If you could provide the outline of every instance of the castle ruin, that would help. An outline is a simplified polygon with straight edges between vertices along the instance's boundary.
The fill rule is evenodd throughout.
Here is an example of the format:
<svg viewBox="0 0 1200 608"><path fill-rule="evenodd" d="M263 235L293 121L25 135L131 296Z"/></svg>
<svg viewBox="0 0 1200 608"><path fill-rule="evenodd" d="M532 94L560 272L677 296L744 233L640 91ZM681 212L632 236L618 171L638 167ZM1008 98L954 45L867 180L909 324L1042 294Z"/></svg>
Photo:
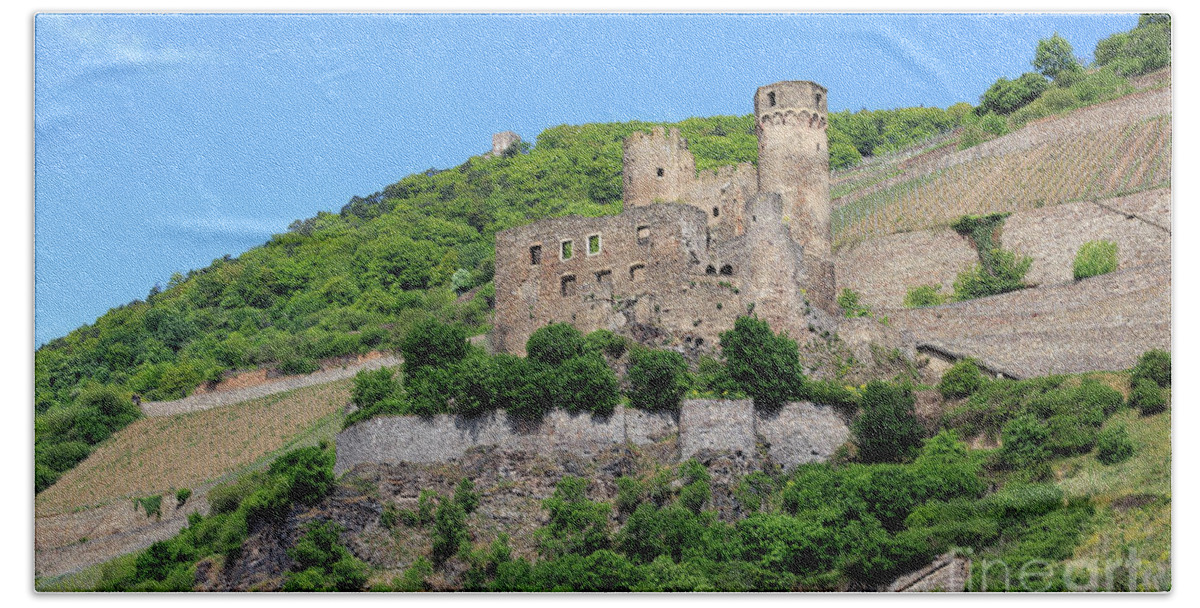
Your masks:
<svg viewBox="0 0 1200 608"><path fill-rule="evenodd" d="M625 210L620 215L592 218L573 216L547 219L496 234L496 310L492 344L497 351L523 354L525 342L534 330L549 323L568 322L585 333L595 330L666 332L694 348L715 344L720 333L731 328L736 317L750 312L796 337L806 330L811 314L835 313L835 287L831 245L826 88L810 81L784 81L758 88L754 101L759 157L757 169L748 163L697 174L693 155L677 129L632 134L625 142L623 162Z"/></svg>

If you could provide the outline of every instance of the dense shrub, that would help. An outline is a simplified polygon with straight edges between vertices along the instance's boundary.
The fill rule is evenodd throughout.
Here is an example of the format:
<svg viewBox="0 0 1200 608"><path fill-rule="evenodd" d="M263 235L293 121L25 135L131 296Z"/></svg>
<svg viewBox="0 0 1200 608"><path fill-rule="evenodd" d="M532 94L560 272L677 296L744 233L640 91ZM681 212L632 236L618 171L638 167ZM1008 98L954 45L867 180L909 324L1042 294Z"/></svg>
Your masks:
<svg viewBox="0 0 1200 608"><path fill-rule="evenodd" d="M1114 272L1118 267L1117 244L1111 241L1100 240L1086 242L1080 247L1074 260L1073 269L1073 276L1077 280Z"/></svg>
<svg viewBox="0 0 1200 608"><path fill-rule="evenodd" d="M339 538L342 528L333 522L312 521L306 525L304 534L288 552L293 561L291 568L285 573L283 591L361 591L367 582L368 566L351 554L340 542Z"/></svg>
<svg viewBox="0 0 1200 608"><path fill-rule="evenodd" d="M842 310L845 317L867 317L872 315L869 307L861 302L861 296L855 291L845 287L839 294L837 298L837 304Z"/></svg>
<svg viewBox="0 0 1200 608"><path fill-rule="evenodd" d="M539 548L545 556L552 557L570 554L586 555L609 546L608 519L611 508L610 504L590 501L586 497L587 480L567 475L559 481L552 496L543 501L543 506L549 513L549 522L535 533Z"/></svg>
<svg viewBox="0 0 1200 608"><path fill-rule="evenodd" d="M975 361L969 357L960 360L944 373L938 385L939 390L944 398L951 399L968 397L983 386L984 380Z"/></svg>
<svg viewBox="0 0 1200 608"><path fill-rule="evenodd" d="M921 285L908 288L903 303L906 308L916 308L941 305L945 302L946 296L940 293L941 285Z"/></svg>
<svg viewBox="0 0 1200 608"><path fill-rule="evenodd" d="M177 508L183 506L189 500L192 495L192 490L188 488L183 488L176 491Z"/></svg>
<svg viewBox="0 0 1200 608"><path fill-rule="evenodd" d="M438 505L434 519L434 529L432 535L432 557L434 564L440 565L459 552L461 546L469 540L470 536L466 526L466 514L461 504L455 500L442 499Z"/></svg>
<svg viewBox="0 0 1200 608"><path fill-rule="evenodd" d="M585 341L587 348L604 354L615 359L621 357L628 349L628 340L606 329L599 329L590 333L585 337Z"/></svg>
<svg viewBox="0 0 1200 608"><path fill-rule="evenodd" d="M354 404L360 409L368 408L385 399L394 398L401 387L394 377L394 368L382 367L376 370L360 370L355 377L351 397Z"/></svg>
<svg viewBox="0 0 1200 608"><path fill-rule="evenodd" d="M432 319L417 323L408 331L400 345L400 349L404 357L404 370L407 376L410 372L423 367L431 367L444 368L460 361L467 355L468 349L465 329L458 325L446 324Z"/></svg>
<svg viewBox="0 0 1200 608"><path fill-rule="evenodd" d="M461 506L465 514L470 514L474 512L479 505L480 497L475 488L475 484L470 478L464 477L456 487L453 500Z"/></svg>
<svg viewBox="0 0 1200 608"><path fill-rule="evenodd" d="M1169 15L1142 15L1136 28L1128 32L1116 33L1098 42L1094 52L1096 65L1113 67L1117 73L1125 76L1134 76L1154 71L1171 63L1171 24Z"/></svg>
<svg viewBox="0 0 1200 608"><path fill-rule="evenodd" d="M752 317L743 316L737 319L733 328L720 334L720 343L729 376L738 388L754 399L756 407L777 407L801 394L804 380L799 358L799 351L796 342L785 335L775 335L765 321Z"/></svg>
<svg viewBox="0 0 1200 608"><path fill-rule="evenodd" d="M540 328L533 332L526 343L526 350L529 358L540 363L551 366L558 366L573 358L581 356L586 352L587 346L583 335L574 327L565 323L554 323Z"/></svg>
<svg viewBox="0 0 1200 608"><path fill-rule="evenodd" d="M555 406L573 412L588 412L601 416L610 415L619 401L619 387L615 374L600 355L592 351L565 361L550 373L542 376L551 382L551 397Z"/></svg>
<svg viewBox="0 0 1200 608"><path fill-rule="evenodd" d="M680 489L679 498L679 504L693 513L700 513L703 507L711 498L711 477L704 465L693 458L681 464L679 472L683 485Z"/></svg>
<svg viewBox="0 0 1200 608"><path fill-rule="evenodd" d="M1171 387L1171 356L1168 352L1157 349L1153 349L1141 354L1131 374L1131 381L1135 383L1140 379L1146 379L1152 381L1161 387Z"/></svg>
<svg viewBox="0 0 1200 608"><path fill-rule="evenodd" d="M530 421L538 420L553 407L550 376L555 372L531 360L501 353L493 358L492 394L495 406L504 409L517 418Z"/></svg>
<svg viewBox="0 0 1200 608"><path fill-rule="evenodd" d="M631 404L635 407L652 411L673 411L677 409L687 386L687 365L681 354L672 351L638 348L632 351L627 376L630 386L629 396Z"/></svg>
<svg viewBox="0 0 1200 608"><path fill-rule="evenodd" d="M1001 249L993 249L990 254L991 263L987 265L979 263L957 275L954 284L954 300L961 301L1000 294L1025 288L1024 277L1034 260L1026 255L1020 258L1013 252Z"/></svg>
<svg viewBox="0 0 1200 608"><path fill-rule="evenodd" d="M1044 424L1031 414L1025 414L1015 418L1005 425L1002 435L1002 447L1000 453L1002 461L1013 468L1028 468L1044 463L1050 456L1049 451L1046 447L1049 434Z"/></svg>
<svg viewBox="0 0 1200 608"><path fill-rule="evenodd" d="M1131 392L1129 402L1131 406L1136 408L1144 415L1152 415L1166 411L1167 403L1163 389L1151 380L1144 378L1140 378L1134 382Z"/></svg>
<svg viewBox="0 0 1200 608"><path fill-rule="evenodd" d="M991 112L1003 115L1008 114L1030 103L1040 95L1049 87L1049 83L1041 74L1030 72L1024 74L1016 80L1001 78L988 88L982 96L976 112L981 115Z"/></svg>
<svg viewBox="0 0 1200 608"><path fill-rule="evenodd" d="M852 428L859 450L859 457L865 462L897 462L911 457L922 444L923 431L914 414L914 399L910 387L894 385L878 381L872 381L865 387L861 400L861 414L853 421Z"/></svg>
<svg viewBox="0 0 1200 608"><path fill-rule="evenodd" d="M1116 464L1129 459L1134 454L1135 446L1130 438L1124 425L1114 425L1101 432L1098 439L1096 456L1099 461L1106 465Z"/></svg>

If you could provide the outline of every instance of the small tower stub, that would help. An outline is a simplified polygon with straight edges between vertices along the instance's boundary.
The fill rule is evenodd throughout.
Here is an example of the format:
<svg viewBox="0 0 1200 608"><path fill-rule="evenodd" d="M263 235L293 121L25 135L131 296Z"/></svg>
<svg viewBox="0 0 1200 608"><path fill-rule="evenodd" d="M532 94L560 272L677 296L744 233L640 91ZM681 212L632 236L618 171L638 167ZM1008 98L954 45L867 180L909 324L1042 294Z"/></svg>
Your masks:
<svg viewBox="0 0 1200 608"><path fill-rule="evenodd" d="M519 135L511 131L506 131L497 133L492 136L492 149L490 153L491 156L500 156L512 146L521 142Z"/></svg>
<svg viewBox="0 0 1200 608"><path fill-rule="evenodd" d="M624 193L623 197L626 208L648 205L657 202L670 202L679 201L695 177L695 160L678 128L667 130L660 126L654 128L651 133L635 132L626 139L623 149Z"/></svg>

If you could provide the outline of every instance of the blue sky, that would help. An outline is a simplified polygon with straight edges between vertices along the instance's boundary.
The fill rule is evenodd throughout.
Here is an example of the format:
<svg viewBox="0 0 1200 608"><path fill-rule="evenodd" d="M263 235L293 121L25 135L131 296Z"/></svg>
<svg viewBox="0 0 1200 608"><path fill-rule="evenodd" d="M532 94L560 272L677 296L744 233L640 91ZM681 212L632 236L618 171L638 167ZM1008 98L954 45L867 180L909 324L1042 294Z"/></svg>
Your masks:
<svg viewBox="0 0 1200 608"><path fill-rule="evenodd" d="M831 110L973 103L993 80L1027 71L1037 40L1058 32L1088 61L1097 40L1136 25L1134 14L979 15L514 15L38 15L35 26L35 343L44 343L166 283L170 276L262 243L293 220L339 209L351 196L369 194L415 171L452 166L488 149L492 132L512 129L529 141L549 126L601 121L668 120L720 114L748 114L755 87L781 79L810 79L827 86Z"/></svg>

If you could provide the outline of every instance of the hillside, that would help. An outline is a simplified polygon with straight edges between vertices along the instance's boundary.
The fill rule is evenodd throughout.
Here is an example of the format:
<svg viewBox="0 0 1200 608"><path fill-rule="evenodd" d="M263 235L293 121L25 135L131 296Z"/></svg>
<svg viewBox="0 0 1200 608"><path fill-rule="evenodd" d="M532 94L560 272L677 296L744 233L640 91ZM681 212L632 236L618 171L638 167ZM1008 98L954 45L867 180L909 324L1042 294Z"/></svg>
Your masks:
<svg viewBox="0 0 1200 608"><path fill-rule="evenodd" d="M38 349L35 355L36 568L46 588L264 590L329 588L419 589L862 590L909 585L928 563L967 567L946 550L974 550L971 589L990 589L978 574L984 561L1048 560L1055 570L1111 562L1134 551L1170 580L1170 359L1171 327L1172 92L1168 70L1126 80L1111 66L1091 67L997 114L987 93L979 105L830 114L831 187L839 304L847 315L836 334L810 324L798 341L760 328L761 343L720 342L679 355L601 329L544 360L491 354L478 347L493 318L496 232L547 217L621 212L621 141L658 123L631 122L554 127L498 156L476 156L449 170L430 169L305 221L236 258L227 256ZM812 454L821 462L789 468L772 460L771 442L751 431L737 450L681 454L687 435L679 432L588 459L577 453L543 453L585 431L565 424L561 441L534 438L546 414L610 420L614 405L636 408L639 389L667 401L682 395L751 397L766 411L797 400L837 409L853 439ZM338 481L332 436L370 416L439 415L445 433L522 436L506 448L474 448L438 464L362 464ZM677 122L701 171L757 160L753 115ZM964 270L993 273L1004 252L1028 259L1013 286L959 298ZM1112 267L1086 279L1072 267L1086 243L1112 244ZM869 427L898 412L908 434L902 446L871 447L896 426ZM1138 388L1127 370L1157 356L1160 378ZM410 361L397 381L389 371L349 378L353 371L398 363L397 348ZM492 433L476 418L502 409L509 428ZM406 452L439 453L420 433L406 437ZM1113 436L1128 459L1101 465ZM640 385L650 373L673 388L659 392ZM955 393L946 386L966 372L976 383ZM926 289L926 303L909 302L914 289ZM195 491L174 505L174 490ZM245 386L282 376L273 386Z"/></svg>

